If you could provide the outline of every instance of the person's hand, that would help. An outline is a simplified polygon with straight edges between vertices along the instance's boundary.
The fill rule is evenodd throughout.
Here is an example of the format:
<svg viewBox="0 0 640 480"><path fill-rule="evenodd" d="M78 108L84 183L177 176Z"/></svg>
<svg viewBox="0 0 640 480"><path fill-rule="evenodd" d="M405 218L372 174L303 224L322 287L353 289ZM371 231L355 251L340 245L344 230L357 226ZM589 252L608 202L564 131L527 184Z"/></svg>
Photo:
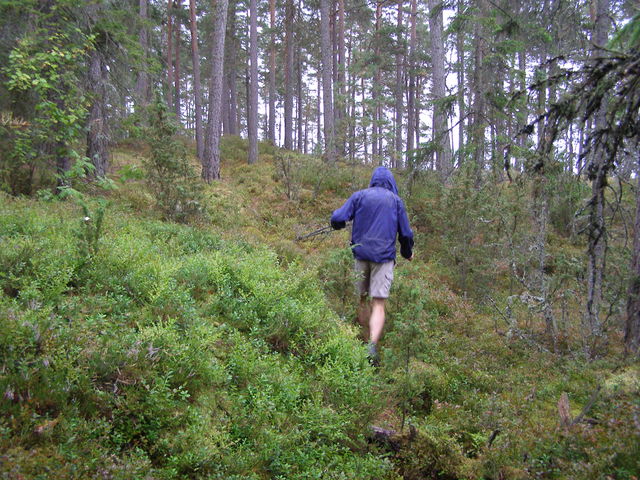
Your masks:
<svg viewBox="0 0 640 480"><path fill-rule="evenodd" d="M406 260L411 261L412 261L414 257L414 254L412 253L411 257Z"/></svg>

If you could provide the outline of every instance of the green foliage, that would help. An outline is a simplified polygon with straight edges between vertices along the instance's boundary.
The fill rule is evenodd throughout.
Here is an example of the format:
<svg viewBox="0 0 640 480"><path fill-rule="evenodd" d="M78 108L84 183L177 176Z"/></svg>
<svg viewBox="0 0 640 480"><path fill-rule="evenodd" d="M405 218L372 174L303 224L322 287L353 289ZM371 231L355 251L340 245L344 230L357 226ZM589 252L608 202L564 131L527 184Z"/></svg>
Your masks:
<svg viewBox="0 0 640 480"><path fill-rule="evenodd" d="M412 364L418 357L422 357L427 349L427 336L431 330L437 316L437 312L429 312L428 292L424 285L408 279L407 273L403 271L403 275L396 279L393 295L396 306L389 320L388 333L385 338L385 346L389 347L384 358L385 364L393 379L393 390L398 402L402 417L401 424L401 431L405 426L405 420L416 413L428 413L431 408L432 399L422 372L413 368Z"/></svg>
<svg viewBox="0 0 640 480"><path fill-rule="evenodd" d="M155 197L158 207L167 219L182 222L188 221L203 212L202 201L202 185L189 162L185 146L176 137L179 128L176 122L171 118L166 106L158 96L155 102L150 108L148 139L151 149L150 155L143 163L145 170L147 182Z"/></svg>
<svg viewBox="0 0 640 480"><path fill-rule="evenodd" d="M62 6L53 6L53 11L41 25L25 34L9 53L8 63L2 72L6 79L6 86L16 104L22 106L23 110L16 112L24 121L23 128L12 129L8 142L4 144L0 170L1 184L13 194L31 193L35 169L47 170L62 158L69 157L73 154L73 144L83 132L87 106L80 84L80 69L91 44L92 38L70 24Z"/></svg>
<svg viewBox="0 0 640 480"><path fill-rule="evenodd" d="M0 230L2 275L0 279L0 360L4 368L0 377L1 404L0 447L19 476L45 478L89 478L104 474L114 478L253 478L393 478L391 465L368 451L363 435L379 407L374 374L354 333L340 324L328 308L314 276L294 263L284 272L272 252L246 245L230 245L204 231L153 221L142 222L115 212L109 214L109 228L76 226L75 214L66 213L59 202L45 204L50 214L28 202L1 201ZM100 204L76 212L96 219ZM73 274L89 253L90 259L76 278ZM70 242L74 232L79 232L78 243Z"/></svg>
<svg viewBox="0 0 640 480"><path fill-rule="evenodd" d="M613 47L623 47L624 50L631 50L638 47L640 43L640 13L638 13L619 30L610 41L609 45Z"/></svg>
<svg viewBox="0 0 640 480"><path fill-rule="evenodd" d="M355 315L355 306L357 305L358 295L356 288L357 275L354 271L354 262L355 262L351 248L338 249L330 252L318 268L318 275L322 283L323 289L334 309L341 317L348 318Z"/></svg>
<svg viewBox="0 0 640 480"><path fill-rule="evenodd" d="M89 205L84 201L79 201L82 210L83 216L76 233L78 241L78 248L80 256L88 261L98 253L99 247L99 243L102 231L104 215L107 205L106 201L101 199L96 202L95 207L92 212Z"/></svg>
<svg viewBox="0 0 640 480"><path fill-rule="evenodd" d="M588 186L569 174L562 173L551 178L551 183L549 189L551 194L550 215L550 221L556 232L566 237L574 236L580 228L578 216L585 203L585 199L589 196Z"/></svg>
<svg viewBox="0 0 640 480"><path fill-rule="evenodd" d="M424 207L420 208L428 218L417 220L431 223L430 227L440 235L440 249L438 256L449 273L452 286L461 293L481 298L485 295L487 286L491 285L496 273L494 260L499 254L497 241L499 233L499 223L495 220L505 206L500 203L504 200L497 186L486 184L478 188L473 185L473 174L461 172L453 180L452 186L438 194L439 188L431 184L432 191L416 192L411 204L418 203L422 195L437 196L430 202L435 204L435 211L431 212Z"/></svg>
<svg viewBox="0 0 640 480"><path fill-rule="evenodd" d="M276 154L277 176L273 180L281 180L284 190L284 192L289 200L298 200L301 179L300 170L301 165L299 159L296 159L296 155L291 152L279 152Z"/></svg>

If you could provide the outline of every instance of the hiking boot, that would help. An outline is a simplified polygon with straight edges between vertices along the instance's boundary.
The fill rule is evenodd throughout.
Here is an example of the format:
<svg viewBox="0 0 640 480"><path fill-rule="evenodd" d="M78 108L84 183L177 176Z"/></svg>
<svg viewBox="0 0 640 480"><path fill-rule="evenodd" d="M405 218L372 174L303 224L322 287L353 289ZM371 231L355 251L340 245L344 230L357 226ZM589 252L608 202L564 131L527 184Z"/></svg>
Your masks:
<svg viewBox="0 0 640 480"><path fill-rule="evenodd" d="M367 356L370 364L376 368L378 368L380 365L379 357L376 344L374 343L369 343Z"/></svg>

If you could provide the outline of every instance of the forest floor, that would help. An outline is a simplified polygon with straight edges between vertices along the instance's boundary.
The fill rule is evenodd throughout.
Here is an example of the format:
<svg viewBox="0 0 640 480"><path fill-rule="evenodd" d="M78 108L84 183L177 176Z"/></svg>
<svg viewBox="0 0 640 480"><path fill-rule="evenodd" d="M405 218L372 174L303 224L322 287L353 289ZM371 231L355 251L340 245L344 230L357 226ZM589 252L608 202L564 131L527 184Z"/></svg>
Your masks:
<svg viewBox="0 0 640 480"><path fill-rule="evenodd" d="M238 138L225 138L222 147L222 179L205 188L207 215L193 224L194 231L220 238L226 248L216 247L218 240L188 240L228 259L225 267L209 267L219 278L200 292L196 275L191 295L204 322L208 317L226 318L239 336L282 355L277 358L244 351L252 367L243 373L233 373L233 390L247 393L223 393L211 402L231 416L246 409L273 413L245 417L246 425L224 430L226 414L216 420L213 445L235 451L235 464L225 457L226 477L215 477L202 459L212 452L165 453L176 446L148 447L158 441L124 428L104 435L136 461L140 472L152 464L159 478L302 478L507 479L541 478L638 480L640 473L640 367L624 358L621 349L612 345L602 358L587 362L574 345L554 354L534 316L528 319L530 335L510 332L502 314L476 294L465 295L454 280L449 258L441 256L444 233L430 216L456 222L452 212L437 211L432 197L406 199L416 236L415 260L410 263L400 259L388 308L380 369L344 366L363 361L365 350L355 318L356 298L354 294L348 229L296 242L296 237L327 225L331 211L340 206L352 192L367 186L373 168L343 164L329 167L313 156L292 155L261 144L259 164L246 165L246 144ZM132 173L145 151L134 145L118 149L113 157L113 177L118 188L105 194L110 201L104 220L114 233L113 242L133 251L119 235L139 236L148 230L161 231L152 195ZM303 454L302 446L289 458L289 449L297 440L286 435L323 421L315 409L294 420L300 399L287 411L291 391L313 391L313 386L296 387L310 367L314 384L326 393L312 403L329 402L334 412L349 412L341 425L322 428L304 437L317 444L349 446L321 454L332 458L317 473L302 469L306 462L322 463ZM131 295L143 318L156 312L182 312L168 300L159 307L158 283L148 287L127 286L122 295ZM30 478L22 456L6 446L19 422L2 424L4 454L0 453L6 478ZM206 284L213 273L199 273L187 256L156 265L150 257L140 264L140 274L192 271ZM346 344L320 343L322 327L308 319L329 307L334 311ZM499 272L486 288L496 299L512 293L508 276L497 258L491 272ZM24 207L3 201L5 214L16 216L22 207L32 215L45 215L46 202ZM223 346L225 371L241 369L234 356L239 343ZM158 253L189 248L173 238L192 237L167 231L167 246L158 245ZM249 462L250 450L262 441L266 449L283 449L277 463L269 452ZM48 223L57 215L71 223L80 213L52 206ZM137 385L136 372L114 374L122 389ZM288 324L298 310L302 309L299 328L313 333L311 340ZM54 408L36 422L40 429L54 428L42 420L58 422ZM326 300L317 300L313 291L305 291L306 281L318 283ZM396 432L390 437L371 439L370 426ZM44 441L25 434L23 425L24 452ZM9 460L22 467L22 477L6 474ZM179 408L164 399L157 408L160 415ZM220 390L227 388L221 372L211 373ZM260 384L265 396L257 396L250 382L264 377ZM100 278L97 273L86 283L99 293ZM313 349L335 353L337 360L328 361ZM576 246L556 240L556 249L571 251ZM143 301L129 291L150 288ZM101 317L88 306L86 314L99 323ZM140 415L137 407L127 406L130 419ZM168 468L157 456L177 459ZM402 195L408 180L400 175L398 181ZM242 315L257 319L255 325L245 325ZM198 386L188 392L199 405ZM270 298L252 305L258 292ZM4 312L19 308L7 299ZM278 271L271 271L266 259L273 258ZM195 444L210 444L192 432ZM116 397L110 414L123 406ZM279 382L292 389L275 393ZM212 344L223 343L216 330ZM182 314L168 313L168 322ZM153 342L146 360L153 359ZM67 472L59 478L78 478ZM220 319L215 328L227 328ZM331 398L332 387L340 397ZM310 392L299 398L315 398ZM351 432L344 437L341 428Z"/></svg>

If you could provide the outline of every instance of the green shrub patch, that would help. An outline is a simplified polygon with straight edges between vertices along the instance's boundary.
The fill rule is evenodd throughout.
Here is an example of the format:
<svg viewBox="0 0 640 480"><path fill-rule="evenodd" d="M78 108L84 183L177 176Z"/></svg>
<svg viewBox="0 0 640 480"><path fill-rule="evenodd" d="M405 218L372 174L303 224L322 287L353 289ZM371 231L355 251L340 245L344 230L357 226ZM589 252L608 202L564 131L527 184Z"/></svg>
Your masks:
<svg viewBox="0 0 640 480"><path fill-rule="evenodd" d="M232 244L199 229L133 218L106 210L99 246L88 258L71 234L82 212L74 209L55 213L32 202L1 200L2 215L0 297L0 392L2 469L17 478L313 478L394 478L389 462L374 453L364 439L369 424L376 413L375 377L354 331L340 322L327 306L317 280L301 266L291 263L285 271L268 249Z"/></svg>

